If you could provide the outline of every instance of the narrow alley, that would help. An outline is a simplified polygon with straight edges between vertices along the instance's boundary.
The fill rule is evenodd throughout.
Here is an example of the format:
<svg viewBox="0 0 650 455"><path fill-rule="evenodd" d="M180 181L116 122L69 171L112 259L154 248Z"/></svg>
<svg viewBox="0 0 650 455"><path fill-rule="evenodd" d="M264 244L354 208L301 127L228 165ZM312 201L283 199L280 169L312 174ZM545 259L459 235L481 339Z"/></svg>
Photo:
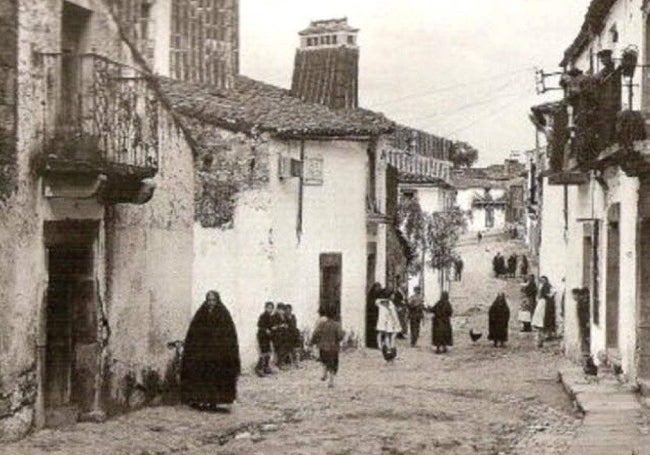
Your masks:
<svg viewBox="0 0 650 455"><path fill-rule="evenodd" d="M467 265L462 282L452 282L453 323L455 344L449 355L434 355L429 343L430 331L427 325L417 348L411 348L402 340L395 364L386 364L377 351L360 349L343 353L337 386L331 391L319 380L320 368L315 361L304 361L301 369L282 372L268 379L247 375L240 380L238 401L230 414L201 413L186 407L151 407L112 419L103 424L81 423L62 429L40 431L23 441L2 447L1 452L8 454L165 454L169 453L206 454L474 454L563 454L580 424L580 418L558 381L557 372L561 361L559 344L552 343L538 351L531 336L519 334L516 319L519 298L518 280L498 280L492 277L490 261L495 252L521 252L519 243L491 238L478 245L471 241L459 249ZM497 291L506 291L511 310L510 341L505 349L496 349L486 340L487 310ZM467 334L471 327L484 336L474 345Z"/></svg>

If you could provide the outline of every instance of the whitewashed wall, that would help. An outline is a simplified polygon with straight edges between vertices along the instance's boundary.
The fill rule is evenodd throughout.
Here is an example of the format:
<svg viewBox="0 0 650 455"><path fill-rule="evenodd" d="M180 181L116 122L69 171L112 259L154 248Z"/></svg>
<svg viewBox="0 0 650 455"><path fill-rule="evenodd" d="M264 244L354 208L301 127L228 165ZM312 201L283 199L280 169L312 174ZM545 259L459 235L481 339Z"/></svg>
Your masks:
<svg viewBox="0 0 650 455"><path fill-rule="evenodd" d="M366 220L366 142L338 141L306 141L305 157L323 157L323 184L319 186L305 186L303 194L302 233L299 240L297 229L299 202L299 183L297 178L278 179L279 155L300 157L300 143L272 140L270 146L270 183L262 190L247 191L239 195L233 228L229 230L195 228L194 302L198 307L206 289L217 288L231 311L237 327L243 364L250 367L257 359L256 332L257 318L267 300L292 304L300 328L311 327L317 318L320 284L319 258L321 253L342 253L341 315L344 328L359 334L364 330L367 245Z"/></svg>

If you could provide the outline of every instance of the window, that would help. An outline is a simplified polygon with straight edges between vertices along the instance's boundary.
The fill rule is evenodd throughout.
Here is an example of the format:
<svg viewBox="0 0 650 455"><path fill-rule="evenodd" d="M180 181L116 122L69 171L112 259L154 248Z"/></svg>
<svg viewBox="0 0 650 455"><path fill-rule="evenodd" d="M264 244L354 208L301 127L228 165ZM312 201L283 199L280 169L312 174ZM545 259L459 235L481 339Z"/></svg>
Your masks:
<svg viewBox="0 0 650 455"><path fill-rule="evenodd" d="M327 37L323 36L320 39L320 44L325 44L325 38Z"/></svg>
<svg viewBox="0 0 650 455"><path fill-rule="evenodd" d="M401 193L401 198L403 202L407 202L411 201L415 199L416 193L414 190L403 190Z"/></svg>
<svg viewBox="0 0 650 455"><path fill-rule="evenodd" d="M335 35L333 36L332 37L332 44L336 45L337 43L337 36Z"/></svg>
<svg viewBox="0 0 650 455"><path fill-rule="evenodd" d="M325 39L325 44L330 44L330 36L326 36Z"/></svg>
<svg viewBox="0 0 650 455"><path fill-rule="evenodd" d="M614 44L618 42L619 40L619 33L618 33L616 25L615 24L610 28L609 32L610 38L611 43Z"/></svg>
<svg viewBox="0 0 650 455"><path fill-rule="evenodd" d="M350 34L347 38L347 43L352 45L355 44L355 37L351 35Z"/></svg>
<svg viewBox="0 0 650 455"><path fill-rule="evenodd" d="M488 228L492 228L494 225L494 208L492 207L486 207L485 212L485 227Z"/></svg>

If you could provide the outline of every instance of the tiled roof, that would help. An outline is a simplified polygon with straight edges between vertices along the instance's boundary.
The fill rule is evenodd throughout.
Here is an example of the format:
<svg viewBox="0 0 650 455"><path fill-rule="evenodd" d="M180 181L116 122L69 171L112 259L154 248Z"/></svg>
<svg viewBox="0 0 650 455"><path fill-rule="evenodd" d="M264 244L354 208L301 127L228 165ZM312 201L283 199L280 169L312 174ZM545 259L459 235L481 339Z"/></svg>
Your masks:
<svg viewBox="0 0 650 455"><path fill-rule="evenodd" d="M449 183L442 179L434 176L428 175L410 173L404 172L400 172L398 175L399 183L404 184L431 184L450 189L453 188Z"/></svg>
<svg viewBox="0 0 650 455"><path fill-rule="evenodd" d="M452 178L452 184L456 189L461 190L465 189L478 188L503 189L507 188L509 180L495 180L484 178L469 178L467 177L454 175Z"/></svg>
<svg viewBox="0 0 650 455"><path fill-rule="evenodd" d="M338 110L334 111L322 105L305 102L291 95L288 90L267 84L242 76L237 76L235 86L231 89L223 89L212 86L173 80L161 77L157 79L160 89L175 111L183 115L190 117L231 130L247 132L256 129L290 137L339 136L364 136L391 132L394 124L381 114L362 109Z"/></svg>
<svg viewBox="0 0 650 455"><path fill-rule="evenodd" d="M309 27L299 32L299 35L307 35L325 33L330 33L340 31L357 32L360 30L350 26L347 21L347 18L343 18L339 19L333 19L312 21L309 26Z"/></svg>
<svg viewBox="0 0 650 455"><path fill-rule="evenodd" d="M445 160L449 160L449 154L453 141L435 135L431 133L406 126L397 124L393 133L390 139L391 145L396 148L407 151L411 151L419 155Z"/></svg>
<svg viewBox="0 0 650 455"><path fill-rule="evenodd" d="M307 50L299 49L296 54L292 79L291 93L306 102L322 104L337 110L344 109L354 109L358 107L358 72L359 50L354 48L338 47L311 49Z"/></svg>

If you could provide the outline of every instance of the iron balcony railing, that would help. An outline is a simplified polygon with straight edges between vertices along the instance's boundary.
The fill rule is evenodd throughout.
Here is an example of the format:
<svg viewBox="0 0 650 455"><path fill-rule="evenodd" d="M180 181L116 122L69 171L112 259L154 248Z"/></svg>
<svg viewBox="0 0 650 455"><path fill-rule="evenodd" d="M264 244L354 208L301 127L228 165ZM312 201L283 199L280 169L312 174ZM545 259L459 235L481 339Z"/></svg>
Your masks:
<svg viewBox="0 0 650 455"><path fill-rule="evenodd" d="M44 153L48 170L68 167L114 173L151 177L157 172L159 159L159 132L158 99L145 74L133 68L95 54L59 54L40 54L41 85L44 95L42 127L44 135Z"/></svg>

